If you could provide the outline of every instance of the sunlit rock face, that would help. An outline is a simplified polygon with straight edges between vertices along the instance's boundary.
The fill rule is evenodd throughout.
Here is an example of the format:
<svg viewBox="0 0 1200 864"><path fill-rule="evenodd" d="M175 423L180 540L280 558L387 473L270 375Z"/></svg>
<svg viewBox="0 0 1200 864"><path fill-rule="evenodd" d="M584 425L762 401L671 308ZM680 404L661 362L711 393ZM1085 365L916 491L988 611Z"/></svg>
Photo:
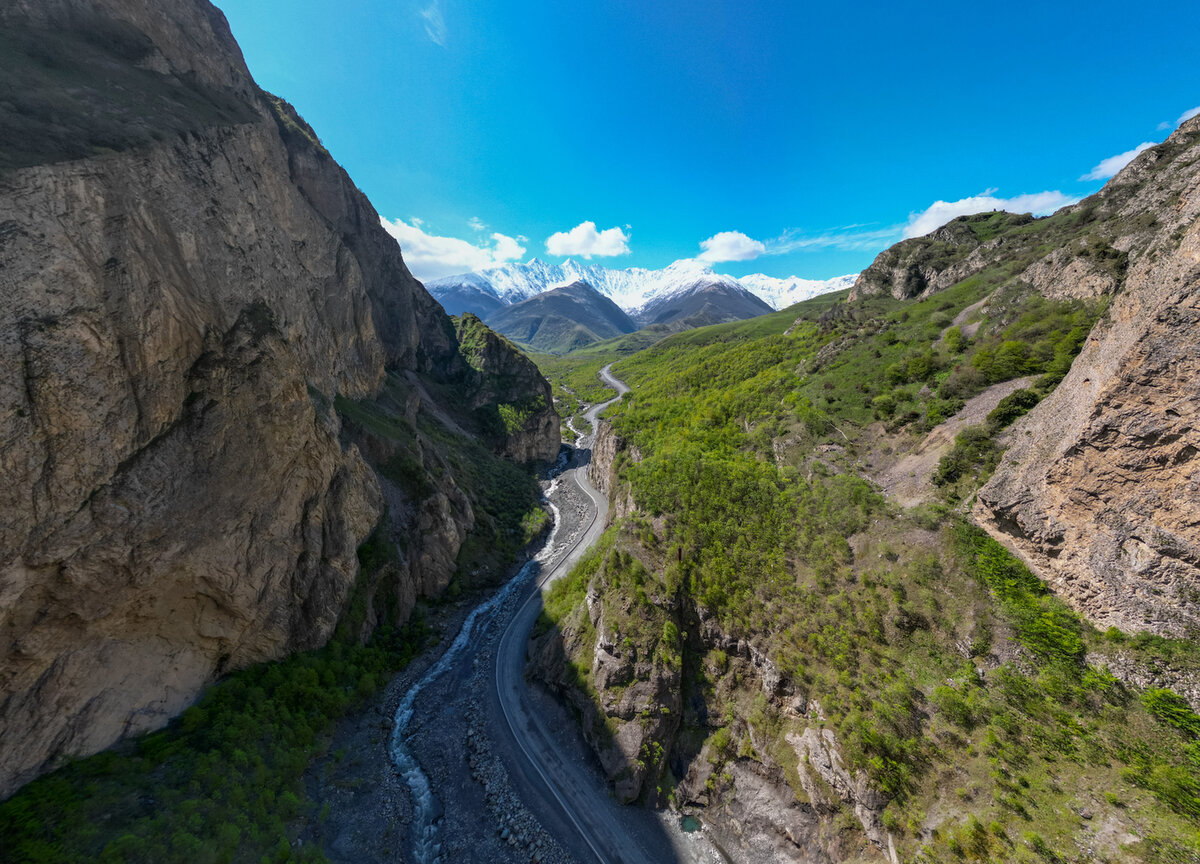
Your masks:
<svg viewBox="0 0 1200 864"><path fill-rule="evenodd" d="M1111 246L1128 254L1128 272L1110 307L1059 387L1013 428L1011 444L998 471L979 494L975 518L1029 563L1061 597L1098 626L1175 635L1195 633L1200 627L1200 459L1200 390L1200 119L1182 125L1167 142L1142 154L1094 198L1116 233ZM1093 289L1088 276L1059 261L1056 291L1084 295Z"/></svg>
<svg viewBox="0 0 1200 864"><path fill-rule="evenodd" d="M290 106L256 88L222 14L206 0L42 0L5 4L0 20L28 86L20 94L21 141L0 152L0 583L0 796L69 755L93 752L126 735L160 726L227 670L326 642L358 572L357 550L385 510L380 482L344 431L332 401L372 397L391 372L481 383L462 357L453 325L408 269L372 207ZM535 369L533 397L544 392L547 410L504 435L496 447L521 459L550 459L558 449L557 420ZM422 532L436 548L419 578L444 587L470 518L447 516ZM63 95L62 77L75 79L75 102Z"/></svg>

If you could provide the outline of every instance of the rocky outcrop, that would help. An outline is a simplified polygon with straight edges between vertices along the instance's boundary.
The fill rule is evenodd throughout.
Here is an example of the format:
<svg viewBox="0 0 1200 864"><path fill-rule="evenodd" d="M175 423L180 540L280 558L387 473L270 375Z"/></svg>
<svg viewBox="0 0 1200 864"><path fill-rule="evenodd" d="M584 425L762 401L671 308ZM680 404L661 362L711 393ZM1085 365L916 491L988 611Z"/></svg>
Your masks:
<svg viewBox="0 0 1200 864"><path fill-rule="evenodd" d="M618 455L635 463L642 461L642 455L636 446L628 443L606 421L598 420L596 430L591 442L588 476L597 489L610 500L610 522L623 518L636 510L631 491L627 483L624 487L619 486L617 471Z"/></svg>
<svg viewBox="0 0 1200 864"><path fill-rule="evenodd" d="M924 297L950 287L987 267L1003 252L1004 242L1000 239L982 243L969 226L971 217L963 217L942 226L927 236L905 240L890 247L879 255L871 265L859 275L848 298L849 302L875 294L889 294L899 300ZM1006 224L1021 225L1032 221L1032 217L1000 213Z"/></svg>
<svg viewBox="0 0 1200 864"><path fill-rule="evenodd" d="M1104 201L1104 192L1079 204L1064 208L1053 216L1036 220L1031 215L993 212L960 217L925 236L904 240L887 249L857 278L848 300L852 302L870 295L887 294L898 300L925 298L989 270L991 282L1008 280L1023 283L1050 299L1093 298L1117 292L1124 282L1130 248L1151 243L1154 225L1150 219L1127 219L1118 203L1119 193L1109 195L1114 200Z"/></svg>
<svg viewBox="0 0 1200 864"><path fill-rule="evenodd" d="M379 394L389 369L456 385L468 376L481 388L490 379L465 363L452 324L409 272L377 214L290 106L257 90L220 13L205 0L56 0L8 3L0 16L13 44L42 44L70 59L57 74L77 77L97 118L174 97L169 109L129 118L130 133L79 153L57 149L60 124L89 125L91 116L32 115L20 153L7 147L0 186L0 472L0 796L67 755L94 752L122 736L161 725L217 676L232 668L323 644L336 624L358 570L356 551L383 513L386 490L344 433L332 400ZM500 448L519 458L551 458L551 418L545 414L520 417L501 437ZM415 523L430 532L451 521L452 494ZM47 146L46 164L27 164L39 145ZM531 379L511 380L509 396Z"/></svg>
<svg viewBox="0 0 1200 864"><path fill-rule="evenodd" d="M618 552L608 554L588 589L585 605L576 611L573 621L564 628L553 627L532 642L530 671L571 704L581 718L583 730L611 784L616 798L623 803L645 800L652 804L660 803L655 784L664 767L666 755L678 731L681 714L681 679L678 608L667 597L655 596L653 605L635 610L620 586L632 572L651 579L640 566ZM590 693L580 688L574 669L586 667ZM657 594L658 586L651 586L651 592Z"/></svg>
<svg viewBox="0 0 1200 864"><path fill-rule="evenodd" d="M1200 630L1200 547L1198 543L1200 472L1200 392L1200 213L1200 119L1185 123L1166 143L1143 154L1086 205L1108 211L1110 224L1129 226L1111 245L1129 258L1123 286L1060 386L1013 428L1011 445L993 479L980 491L974 515L978 522L1025 560L1059 595L1098 626L1182 636Z"/></svg>
<svg viewBox="0 0 1200 864"><path fill-rule="evenodd" d="M626 449L625 441L615 432L610 424L598 419L591 446L591 453L588 469L588 477L598 491L611 499L617 484L616 463L617 455Z"/></svg>
<svg viewBox="0 0 1200 864"><path fill-rule="evenodd" d="M491 330L476 317L468 313L457 319L457 337L469 368L464 380L463 395L468 405L479 417L496 451L518 462L550 461L557 455L561 440L560 418L554 410L551 387L539 372L535 364L503 337Z"/></svg>
<svg viewBox="0 0 1200 864"><path fill-rule="evenodd" d="M882 814L887 802L886 798L871 786L865 773L861 771L851 773L843 763L833 730L809 727L799 734L789 733L785 739L794 749L805 769L799 772L800 779L806 793L811 801L834 805L840 801L850 807L861 824L868 839L887 854L887 859L894 864L899 862L893 839L883 826ZM814 774L835 794L836 801L824 801L824 791L814 780Z"/></svg>
<svg viewBox="0 0 1200 864"><path fill-rule="evenodd" d="M1113 293L1119 288L1121 271L1115 268L1106 268L1090 257L1079 254L1081 248L1077 246L1056 249L1044 258L1029 266L1021 276L1042 295L1051 299L1087 299Z"/></svg>

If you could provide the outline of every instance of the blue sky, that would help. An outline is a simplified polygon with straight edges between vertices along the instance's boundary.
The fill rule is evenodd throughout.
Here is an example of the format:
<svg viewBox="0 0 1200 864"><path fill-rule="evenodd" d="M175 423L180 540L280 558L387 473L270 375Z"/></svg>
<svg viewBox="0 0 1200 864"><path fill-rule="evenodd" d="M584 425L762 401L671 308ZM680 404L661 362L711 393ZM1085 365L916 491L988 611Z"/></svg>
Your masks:
<svg viewBox="0 0 1200 864"><path fill-rule="evenodd" d="M922 3L587 0L566 3L535 0L218 0L260 85L292 101L388 222L416 276L427 279L508 260L583 258L610 266L662 267L680 258L701 257L723 273L824 278L860 270L891 243L973 208L1048 211L1097 190L1126 153L1167 136L1182 116L1200 106L1200 2Z"/></svg>

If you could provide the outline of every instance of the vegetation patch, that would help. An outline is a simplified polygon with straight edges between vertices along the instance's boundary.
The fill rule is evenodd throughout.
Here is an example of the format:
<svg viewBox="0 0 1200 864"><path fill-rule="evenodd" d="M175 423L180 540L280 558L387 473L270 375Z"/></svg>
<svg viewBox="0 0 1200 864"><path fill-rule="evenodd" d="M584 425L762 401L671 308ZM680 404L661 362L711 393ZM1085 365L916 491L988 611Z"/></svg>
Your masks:
<svg viewBox="0 0 1200 864"><path fill-rule="evenodd" d="M1006 396L980 426L966 430L939 472L965 496L1000 456L999 435L1061 381L1104 303L1043 300L998 271L984 272L926 300L904 304L878 295L850 304L802 304L784 313L672 335L617 361L615 371L633 390L610 410L609 421L641 459L617 458L618 476L639 509L621 527L617 550L575 572L548 602L541 628L561 627L582 680L589 671L595 637L582 607L590 590L637 657L661 651L663 609L679 607L681 688L685 713L676 736L662 742L669 779L706 776L710 803L730 789L730 762L749 759L787 779L799 800L803 770L786 736L814 725L833 729L847 768L864 771L888 803L883 817L903 859L929 862L1078 860L1082 843L1110 860L1191 861L1200 856L1194 714L1170 694L1137 695L1087 658L1116 650L1190 667L1198 660L1193 643L1096 633L999 544L941 504L903 513L886 503L855 468L871 429L890 424L893 437L931 428L991 383L1035 374L1037 383ZM724 639L747 641L770 660L780 679L772 697L765 695L762 667L695 637L701 622L716 621ZM1042 220L987 218L967 226L993 238L1003 231L1049 230ZM559 359L562 376L594 374L601 357ZM1099 825L1116 825L1138 838L1130 848L1095 834ZM804 714L783 710L798 699Z"/></svg>
<svg viewBox="0 0 1200 864"><path fill-rule="evenodd" d="M302 775L313 762L327 753L336 721L369 701L414 655L425 642L425 627L417 620L401 630L384 626L367 645L338 637L325 648L237 671L215 686L165 729L125 742L105 752L79 760L29 784L0 806L0 836L6 861L21 864L104 862L135 864L219 862L326 862L318 846L295 844L305 830L318 830L324 814L306 795Z"/></svg>

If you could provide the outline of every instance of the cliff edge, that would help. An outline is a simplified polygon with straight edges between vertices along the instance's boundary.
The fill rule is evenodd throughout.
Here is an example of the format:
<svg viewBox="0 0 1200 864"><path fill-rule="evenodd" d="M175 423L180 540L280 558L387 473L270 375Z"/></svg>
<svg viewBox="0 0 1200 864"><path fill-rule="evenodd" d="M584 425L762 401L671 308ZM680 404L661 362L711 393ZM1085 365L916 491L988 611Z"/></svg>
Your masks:
<svg viewBox="0 0 1200 864"><path fill-rule="evenodd" d="M145 3L132 0L19 0L0 11L6 92L0 141L0 473L0 796L69 755L92 753L123 736L160 726L226 670L324 644L338 620L359 570L356 550L379 523L390 486L369 466L334 407L338 400L372 400L405 374L445 390L483 384L462 354L453 324L410 273L371 205L290 106L255 86L222 14L206 0ZM557 453L557 420L547 399L498 432L492 449L523 460L550 459ZM453 538L430 565L449 570L409 595L445 586L473 517L429 504L423 527ZM437 496L424 487L385 505L390 511ZM424 541L416 518L392 523L415 533L412 559L420 559ZM531 399L548 392L537 375L523 379Z"/></svg>
<svg viewBox="0 0 1200 864"><path fill-rule="evenodd" d="M1181 636L1200 630L1200 548L1195 541L1200 515L1197 492L1200 487L1200 397L1196 386L1200 371L1200 117L1182 125L1166 142L1141 154L1089 202L1115 226L1112 246L1129 257L1124 283L1059 387L1015 426L1001 466L980 493L973 514L978 522L1026 561L1063 598L1098 626Z"/></svg>

